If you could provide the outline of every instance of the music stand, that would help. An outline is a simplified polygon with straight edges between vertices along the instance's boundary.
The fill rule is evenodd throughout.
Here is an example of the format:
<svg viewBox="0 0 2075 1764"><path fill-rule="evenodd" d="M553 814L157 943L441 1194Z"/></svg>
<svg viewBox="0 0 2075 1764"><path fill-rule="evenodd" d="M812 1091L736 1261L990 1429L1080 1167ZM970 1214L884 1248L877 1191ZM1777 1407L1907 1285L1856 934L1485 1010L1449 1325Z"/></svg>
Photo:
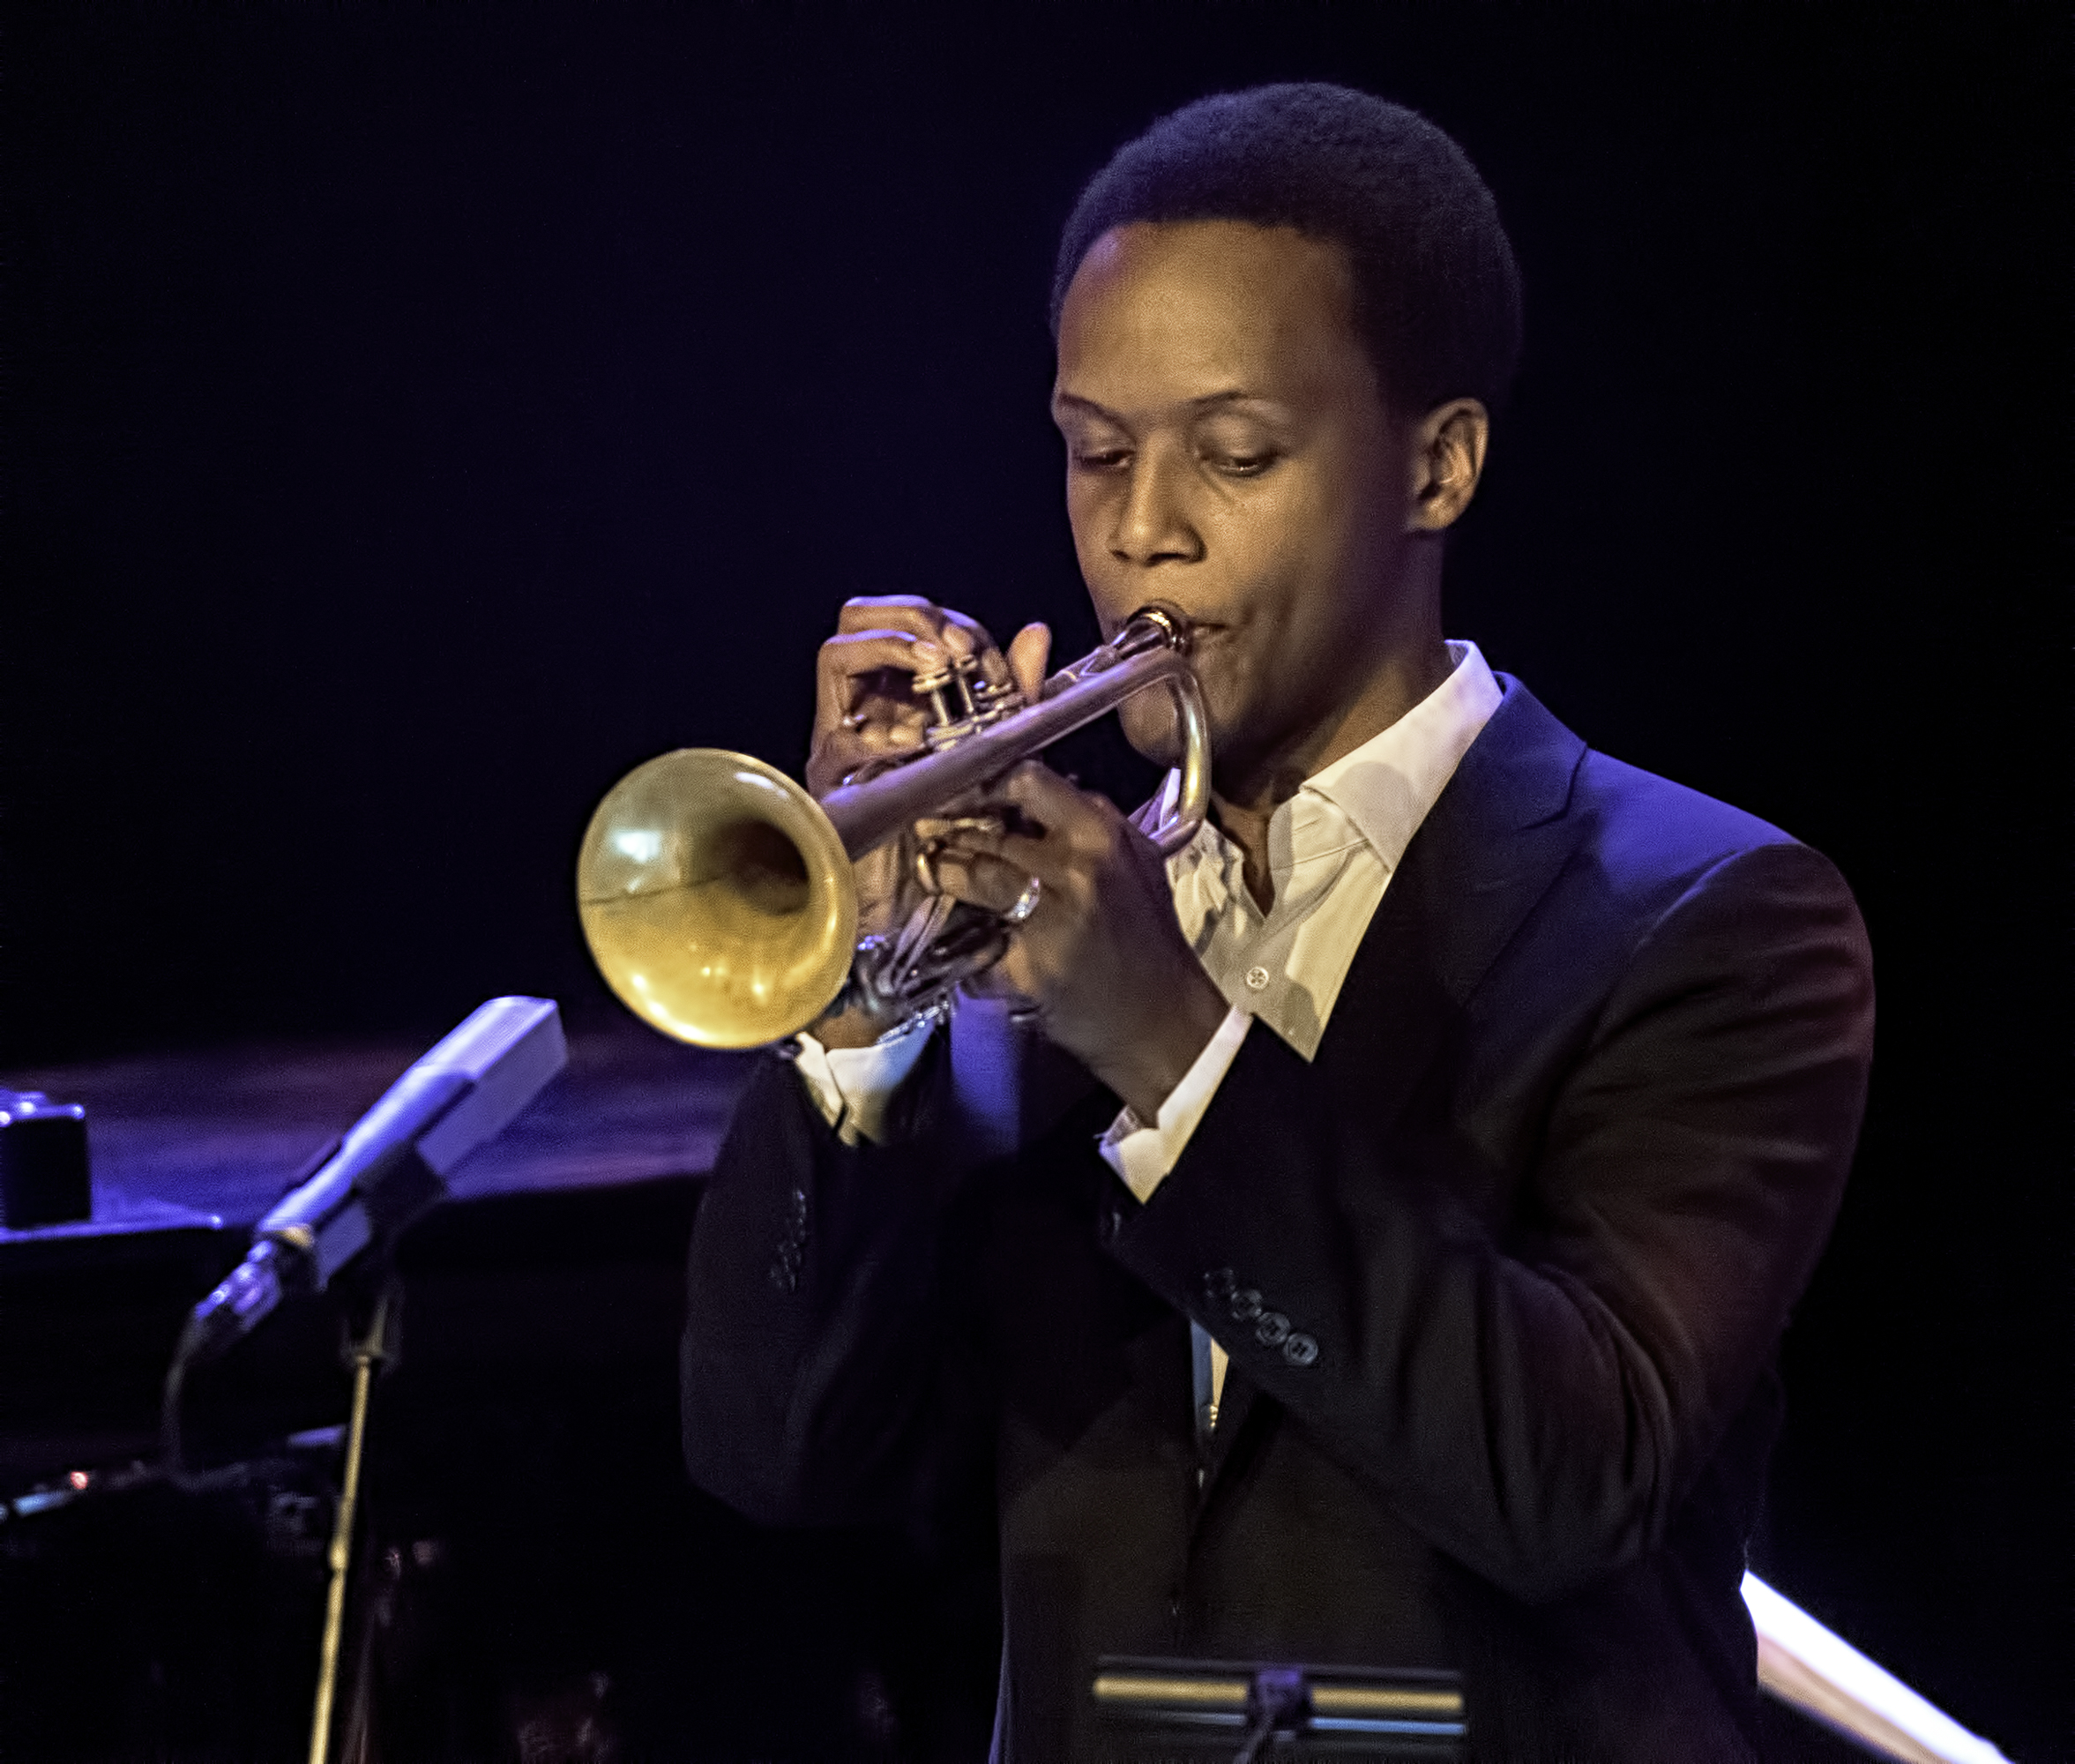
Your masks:
<svg viewBox="0 0 2075 1764"><path fill-rule="evenodd" d="M1105 1764L1254 1764L1254 1760L1334 1760L1334 1764L1404 1760L1453 1760L1464 1758L1467 1723L1459 1677L1447 1672L1108 1656L1099 1661L1092 1688Z"/></svg>

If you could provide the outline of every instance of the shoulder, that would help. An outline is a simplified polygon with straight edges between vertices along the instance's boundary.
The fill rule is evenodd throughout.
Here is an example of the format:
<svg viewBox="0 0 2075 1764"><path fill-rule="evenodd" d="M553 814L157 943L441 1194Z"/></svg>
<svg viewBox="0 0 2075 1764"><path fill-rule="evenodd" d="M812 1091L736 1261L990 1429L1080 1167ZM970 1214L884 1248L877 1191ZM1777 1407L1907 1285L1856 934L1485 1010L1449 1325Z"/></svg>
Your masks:
<svg viewBox="0 0 2075 1764"><path fill-rule="evenodd" d="M1622 893L1695 878L1745 854L1779 848L1805 848L1788 833L1748 811L1594 750L1585 751L1577 774L1571 809L1579 818L1591 852Z"/></svg>
<svg viewBox="0 0 2075 1764"><path fill-rule="evenodd" d="M1504 676L1504 699L1467 755L1457 781L1464 790L1437 830L1437 877L1453 879L1431 908L1451 924L1492 916L1508 896L1516 905L1499 931L1534 927L1515 947L1523 960L1550 960L1549 938L1558 938L1566 971L1596 973L1606 988L1639 959L1651 968L1688 955L1764 965L1761 952L1817 940L1862 970L1870 963L1863 926L1847 882L1825 857L1760 817L1589 748L1514 679Z"/></svg>
<svg viewBox="0 0 2075 1764"><path fill-rule="evenodd" d="M1847 881L1825 856L1762 818L1589 748L1511 679L1504 702L1484 733L1497 737L1488 774L1542 774L1539 790L1515 783L1512 803L1539 802L1548 818L1481 848L1481 863L1511 871L1538 839L1549 856L1543 886L1514 953L1527 969L1568 976L1562 990L1607 1025L1646 1020L1669 1025L1725 1009L1752 1023L1789 1020L1824 1030L1862 1061L1870 1036L1873 960L1863 922ZM1559 808L1547 782L1559 770L1564 780Z"/></svg>
<svg viewBox="0 0 2075 1764"><path fill-rule="evenodd" d="M1742 969L1746 983L1772 984L1790 955L1797 970L1810 960L1857 977L1846 989L1856 996L1870 983L1871 955L1860 911L1845 878L1825 856L1754 815L1606 756L1589 752L1579 773L1578 806L1590 830L1584 848L1599 890L1617 905L1640 960L1653 951L1660 960L1697 952L1728 969Z"/></svg>
<svg viewBox="0 0 2075 1764"><path fill-rule="evenodd" d="M1489 743L1484 770L1524 780L1539 771L1544 781L1539 792L1556 819L1567 821L1578 840L1578 858L1593 867L1613 896L1637 903L1678 893L1716 871L1767 871L1776 865L1836 873L1825 859L1787 832L1754 814L1593 749L1562 723L1515 678L1502 676L1505 699L1471 753Z"/></svg>

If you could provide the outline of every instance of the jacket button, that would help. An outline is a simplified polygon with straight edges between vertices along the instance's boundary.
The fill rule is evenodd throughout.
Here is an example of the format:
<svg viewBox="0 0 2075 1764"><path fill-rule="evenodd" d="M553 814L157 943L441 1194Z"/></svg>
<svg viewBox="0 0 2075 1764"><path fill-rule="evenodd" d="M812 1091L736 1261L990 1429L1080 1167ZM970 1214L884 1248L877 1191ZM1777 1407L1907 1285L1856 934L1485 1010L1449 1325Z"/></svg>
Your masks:
<svg viewBox="0 0 2075 1764"><path fill-rule="evenodd" d="M1204 1290L1208 1297L1223 1298L1231 1293L1236 1286L1236 1279L1234 1271L1229 1267L1205 1273L1203 1279Z"/></svg>
<svg viewBox="0 0 2075 1764"><path fill-rule="evenodd" d="M1258 1289L1244 1289L1232 1294L1228 1300L1228 1308L1231 1315L1235 1320L1245 1321L1258 1316L1262 1309L1262 1297Z"/></svg>
<svg viewBox="0 0 2075 1764"><path fill-rule="evenodd" d="M1308 1367L1316 1363L1319 1356L1319 1347L1315 1339L1301 1331L1290 1334L1281 1345L1282 1357L1293 1367Z"/></svg>
<svg viewBox="0 0 2075 1764"><path fill-rule="evenodd" d="M1290 1335L1289 1319L1280 1312L1270 1311L1262 1313L1256 1323L1255 1333L1257 1340L1261 1345L1273 1347L1283 1343Z"/></svg>

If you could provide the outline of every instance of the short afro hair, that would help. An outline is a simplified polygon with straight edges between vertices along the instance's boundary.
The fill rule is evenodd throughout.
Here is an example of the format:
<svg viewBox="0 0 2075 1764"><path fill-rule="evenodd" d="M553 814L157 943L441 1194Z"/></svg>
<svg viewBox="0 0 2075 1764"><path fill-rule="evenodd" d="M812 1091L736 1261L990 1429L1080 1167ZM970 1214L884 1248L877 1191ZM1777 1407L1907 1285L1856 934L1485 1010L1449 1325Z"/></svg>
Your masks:
<svg viewBox="0 0 2075 1764"><path fill-rule="evenodd" d="M1502 406L1520 355L1521 297L1517 263L1490 193L1463 150L1438 127L1407 108L1333 84L1287 82L1203 98L1164 117L1120 150L1085 188L1063 232L1051 295L1050 320L1056 340L1067 289L1089 249L1109 229L1132 223L1223 220L1293 229L1343 248L1353 276L1355 318L1386 401L1400 411L1422 413L1455 396L1475 397L1495 412Z"/></svg>

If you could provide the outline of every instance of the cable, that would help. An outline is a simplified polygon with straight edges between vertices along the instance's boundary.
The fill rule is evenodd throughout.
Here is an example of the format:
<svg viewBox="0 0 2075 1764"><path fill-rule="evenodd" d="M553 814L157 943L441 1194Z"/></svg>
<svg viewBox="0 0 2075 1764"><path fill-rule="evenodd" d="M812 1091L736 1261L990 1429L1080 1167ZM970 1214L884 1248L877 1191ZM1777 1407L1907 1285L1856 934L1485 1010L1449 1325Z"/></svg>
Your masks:
<svg viewBox="0 0 2075 1764"><path fill-rule="evenodd" d="M185 1492L196 1492L204 1480L190 1476L185 1465L182 1425L183 1401L187 1372L195 1358L200 1332L191 1315L183 1331L166 1377L161 1402L160 1453L164 1472L175 1487Z"/></svg>
<svg viewBox="0 0 2075 1764"><path fill-rule="evenodd" d="M1248 1686L1247 1712L1251 1723L1233 1764L1252 1764L1279 1730L1293 1729L1302 1724L1310 1711L1310 1688L1302 1671L1295 1668L1268 1667L1256 1671Z"/></svg>

